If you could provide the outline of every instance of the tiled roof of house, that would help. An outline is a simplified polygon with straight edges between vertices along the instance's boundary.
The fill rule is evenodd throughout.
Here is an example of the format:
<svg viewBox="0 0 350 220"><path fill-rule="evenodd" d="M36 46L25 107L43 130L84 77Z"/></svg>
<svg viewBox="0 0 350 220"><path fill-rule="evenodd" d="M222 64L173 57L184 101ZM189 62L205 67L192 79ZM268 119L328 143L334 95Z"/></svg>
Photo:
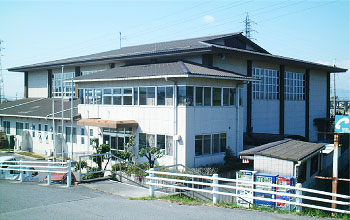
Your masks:
<svg viewBox="0 0 350 220"><path fill-rule="evenodd" d="M187 77L215 77L228 78L240 80L254 80L254 78L245 76L240 74L236 73L215 68L210 68L202 66L197 64L180 61L176 62L139 65L124 66L106 70L87 75L85 75L74 78L74 82L89 81L106 81L115 80L123 78L155 77L168 76L178 77L182 76Z"/></svg>
<svg viewBox="0 0 350 220"><path fill-rule="evenodd" d="M20 117L33 118L41 118L52 119L52 99L48 98L28 98L26 99L22 99L15 101L8 102L0 105L0 116ZM71 102L68 100L64 102L64 120L70 119L71 115ZM55 105L55 118L62 118L61 111L62 113L61 106L61 99L56 98L54 99ZM73 107L73 116L77 116L78 112L77 107L79 100L74 100Z"/></svg>
<svg viewBox="0 0 350 220"><path fill-rule="evenodd" d="M323 144L319 144L313 143L294 140L284 140L270 143L240 152L240 156L245 156L260 155L275 158L293 161L296 162L301 161L308 156L316 152L321 150L325 147Z"/></svg>

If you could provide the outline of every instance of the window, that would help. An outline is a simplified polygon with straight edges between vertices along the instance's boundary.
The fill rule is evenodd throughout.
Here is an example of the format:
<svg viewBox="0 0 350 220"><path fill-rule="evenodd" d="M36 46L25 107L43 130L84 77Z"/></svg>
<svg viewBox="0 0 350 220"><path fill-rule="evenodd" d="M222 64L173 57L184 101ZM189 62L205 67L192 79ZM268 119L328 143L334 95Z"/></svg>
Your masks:
<svg viewBox="0 0 350 220"><path fill-rule="evenodd" d="M116 88L114 89L113 90L113 105L121 105L122 103L122 92L121 88Z"/></svg>
<svg viewBox="0 0 350 220"><path fill-rule="evenodd" d="M196 87L195 91L196 95L196 106L202 106L203 104L203 87Z"/></svg>
<svg viewBox="0 0 350 220"><path fill-rule="evenodd" d="M202 135L198 135L196 136L195 137L195 155L198 156L196 155L201 155L203 154L202 150L203 146L203 137Z"/></svg>
<svg viewBox="0 0 350 220"><path fill-rule="evenodd" d="M123 105L132 105L132 101L133 97L132 88L123 88Z"/></svg>
<svg viewBox="0 0 350 220"><path fill-rule="evenodd" d="M75 95L75 83L69 82L63 82L65 81L68 79L72 79L75 75L75 72L67 72L65 73L57 73L53 74L52 84L54 96L57 97L61 97L62 95L62 90L63 92L63 96L70 97L72 96L72 92L74 97ZM62 74L63 76L63 81L62 80ZM62 89L63 86L63 91Z"/></svg>
<svg viewBox="0 0 350 220"><path fill-rule="evenodd" d="M165 87L157 87L157 105L165 105Z"/></svg>
<svg viewBox="0 0 350 220"><path fill-rule="evenodd" d="M228 88L223 88L223 106L228 106L230 102L230 92Z"/></svg>
<svg viewBox="0 0 350 220"><path fill-rule="evenodd" d="M57 133L62 134L62 127L63 126L59 125L57 131L58 129Z"/></svg>
<svg viewBox="0 0 350 220"><path fill-rule="evenodd" d="M16 123L16 135L22 135L23 127L23 123L17 122Z"/></svg>
<svg viewBox="0 0 350 220"><path fill-rule="evenodd" d="M102 104L102 89L95 89L94 92L95 90L94 104Z"/></svg>
<svg viewBox="0 0 350 220"><path fill-rule="evenodd" d="M44 131L47 132L48 132L48 125L44 125Z"/></svg>
<svg viewBox="0 0 350 220"><path fill-rule="evenodd" d="M235 105L235 103L236 89L234 88L230 88L229 91L229 105L231 106Z"/></svg>
<svg viewBox="0 0 350 220"><path fill-rule="evenodd" d="M314 175L318 170L318 155L314 156L311 160L310 172L310 176Z"/></svg>
<svg viewBox="0 0 350 220"><path fill-rule="evenodd" d="M76 129L77 128L73 127L73 131L71 127L66 127L66 142L72 142L71 140L71 136L72 134L73 142L73 143L77 143L76 134Z"/></svg>
<svg viewBox="0 0 350 220"><path fill-rule="evenodd" d="M80 89L78 90L79 100L79 104L85 104L84 97L84 89Z"/></svg>
<svg viewBox="0 0 350 220"><path fill-rule="evenodd" d="M149 105L155 105L155 87L147 87L146 100L146 104Z"/></svg>
<svg viewBox="0 0 350 220"><path fill-rule="evenodd" d="M220 135L218 134L213 134L212 144L213 148L213 151L211 152L215 153L219 153L220 151Z"/></svg>
<svg viewBox="0 0 350 220"><path fill-rule="evenodd" d="M138 105L138 89L136 86L134 89L134 105Z"/></svg>
<svg viewBox="0 0 350 220"><path fill-rule="evenodd" d="M92 138L93 135L93 129L90 129L89 134Z"/></svg>
<svg viewBox="0 0 350 220"><path fill-rule="evenodd" d="M205 87L204 90L204 105L207 106L211 106L211 87Z"/></svg>
<svg viewBox="0 0 350 220"><path fill-rule="evenodd" d="M252 91L253 99L268 99L272 100L275 99L279 99L279 71L271 69L255 68L253 68L253 77L259 78L261 80L256 82L252 82Z"/></svg>
<svg viewBox="0 0 350 220"><path fill-rule="evenodd" d="M204 135L203 138L203 154L210 154L211 152L211 135Z"/></svg>
<svg viewBox="0 0 350 220"><path fill-rule="evenodd" d="M288 100L305 100L305 76L303 73L289 72L285 72L285 99Z"/></svg>
<svg viewBox="0 0 350 220"><path fill-rule="evenodd" d="M168 105L173 105L173 87L166 87L166 91L165 104Z"/></svg>
<svg viewBox="0 0 350 220"><path fill-rule="evenodd" d="M196 156L200 155L209 154L213 154L223 152L227 151L226 150L226 133L216 133L218 134L208 135L196 135L195 138L195 154Z"/></svg>
<svg viewBox="0 0 350 220"><path fill-rule="evenodd" d="M85 134L85 128L81 128L80 135L81 133L81 144L84 145L85 143L85 136L84 138Z"/></svg>
<svg viewBox="0 0 350 220"><path fill-rule="evenodd" d="M239 96L239 105L242 106L243 102L243 89L242 88L238 88Z"/></svg>
<svg viewBox="0 0 350 220"><path fill-rule="evenodd" d="M3 121L3 125L4 131L7 133L5 134L10 134L10 122L8 121Z"/></svg>
<svg viewBox="0 0 350 220"><path fill-rule="evenodd" d="M111 105L112 103L112 89L103 89L103 104L106 105Z"/></svg>
<svg viewBox="0 0 350 220"><path fill-rule="evenodd" d="M24 129L28 130L29 128L29 123L25 123L24 125Z"/></svg>
<svg viewBox="0 0 350 220"><path fill-rule="evenodd" d="M213 88L213 102L212 100L213 106L221 106L221 88Z"/></svg>
<svg viewBox="0 0 350 220"><path fill-rule="evenodd" d="M178 105L192 106L193 104L193 91L194 91L192 86L178 86L178 94L177 92Z"/></svg>
<svg viewBox="0 0 350 220"><path fill-rule="evenodd" d="M165 153L165 135L157 135L157 149L162 151L164 155Z"/></svg>
<svg viewBox="0 0 350 220"><path fill-rule="evenodd" d="M85 104L93 104L93 89L85 89Z"/></svg>
<svg viewBox="0 0 350 220"><path fill-rule="evenodd" d="M139 89L140 91L140 95L139 93L140 97L139 104L142 105L146 105L146 100L147 88L145 87L140 87Z"/></svg>
<svg viewBox="0 0 350 220"><path fill-rule="evenodd" d="M166 136L166 145L165 154L169 156L173 156L173 137L171 136Z"/></svg>
<svg viewBox="0 0 350 220"><path fill-rule="evenodd" d="M220 152L226 152L226 144L227 146L226 139L226 133L221 133L220 136Z"/></svg>
<svg viewBox="0 0 350 220"><path fill-rule="evenodd" d="M140 133L139 136L139 144L140 148L149 147L155 147L155 136L154 134L150 134Z"/></svg>
<svg viewBox="0 0 350 220"><path fill-rule="evenodd" d="M35 137L35 124L32 124L32 137Z"/></svg>

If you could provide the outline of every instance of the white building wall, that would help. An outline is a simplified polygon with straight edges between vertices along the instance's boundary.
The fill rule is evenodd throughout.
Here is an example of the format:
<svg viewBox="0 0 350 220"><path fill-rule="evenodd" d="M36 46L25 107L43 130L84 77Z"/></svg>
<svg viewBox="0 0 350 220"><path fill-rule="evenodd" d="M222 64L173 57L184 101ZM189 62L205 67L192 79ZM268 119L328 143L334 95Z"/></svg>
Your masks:
<svg viewBox="0 0 350 220"><path fill-rule="evenodd" d="M47 98L48 96L48 74L47 70L40 70L42 71L37 71L29 72L28 75L28 97L31 98Z"/></svg>
<svg viewBox="0 0 350 220"><path fill-rule="evenodd" d="M311 70L310 73L310 93L309 110L310 114L309 119L309 133L310 141L316 141L317 139L317 132L316 134L317 128L313 122L315 118L325 118L327 114L327 102L326 104L327 96L327 74L328 73L319 71Z"/></svg>
<svg viewBox="0 0 350 220"><path fill-rule="evenodd" d="M285 123L285 129L284 131L286 135L290 134L291 135L298 135L305 136L305 101L298 101L294 100L294 101L285 100L285 113L284 117Z"/></svg>
<svg viewBox="0 0 350 220"><path fill-rule="evenodd" d="M294 176L294 165L293 161L284 160L280 159L274 158L258 155L254 155L254 170L255 170L262 173L266 173L278 175L283 176Z"/></svg>

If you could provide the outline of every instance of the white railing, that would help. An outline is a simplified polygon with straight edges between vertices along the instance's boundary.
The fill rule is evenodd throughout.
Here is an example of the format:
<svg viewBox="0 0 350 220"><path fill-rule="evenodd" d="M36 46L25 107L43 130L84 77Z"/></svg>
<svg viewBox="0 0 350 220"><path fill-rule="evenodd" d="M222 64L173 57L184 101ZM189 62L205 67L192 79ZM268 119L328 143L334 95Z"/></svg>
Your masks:
<svg viewBox="0 0 350 220"><path fill-rule="evenodd" d="M215 174L212 176L208 176L189 174L158 171L151 169L147 173L151 174L146 178L149 180L148 185L149 183L150 196L155 196L155 187L165 187L182 190L200 192L212 194L213 202L214 204L219 202L219 195L237 197L248 200L257 200L269 202L274 202L292 205L296 206L298 212L303 207L322 210L339 213L350 214L349 210L338 209L304 203L302 199L331 204L335 204L350 207L350 196L311 189L306 188L302 188L301 184L296 184L296 186L282 185L268 183L247 181L234 179L222 178ZM271 198L256 197L252 192L251 195L241 195L236 193L226 192L220 192L220 188L225 189L243 190L253 192L284 196L292 197L296 199L296 202ZM270 188L275 187L287 189L295 191L295 194L291 193L274 191L270 191L259 189L255 189L255 187L248 188L230 185L220 184L219 181L223 182L255 185L265 186ZM317 197L317 195L326 196L331 196L347 200L349 201L343 201L321 198ZM201 188L203 189L185 186L180 186L174 183L178 183L204 186ZM194 181L193 178L209 180L210 182ZM316 194L316 196L309 196L303 195L303 192ZM178 179L174 177L191 178L192 180ZM175 184L164 184L164 182L173 183ZM162 176L155 176L160 175Z"/></svg>
<svg viewBox="0 0 350 220"><path fill-rule="evenodd" d="M25 161L19 160L21 161L7 161L0 163L0 170L7 171L16 171L20 172L20 177L19 179L22 183L24 180L24 172L35 172L48 173L47 180L48 178L47 184L50 185L52 181L51 180L51 175L52 173L56 173L67 174L67 187L70 187L71 185L72 180L71 161L63 162L43 161Z"/></svg>

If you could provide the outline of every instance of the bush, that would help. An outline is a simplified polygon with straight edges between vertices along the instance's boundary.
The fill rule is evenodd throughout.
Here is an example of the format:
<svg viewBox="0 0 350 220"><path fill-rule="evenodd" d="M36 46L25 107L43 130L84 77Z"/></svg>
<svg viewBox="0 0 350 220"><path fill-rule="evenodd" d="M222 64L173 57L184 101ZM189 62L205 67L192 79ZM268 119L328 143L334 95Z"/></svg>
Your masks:
<svg viewBox="0 0 350 220"><path fill-rule="evenodd" d="M85 180L97 178L105 176L104 175L103 171L98 173L86 174L82 176L82 179ZM96 167L91 167L87 166L87 172L88 172L100 171L101 170Z"/></svg>
<svg viewBox="0 0 350 220"><path fill-rule="evenodd" d="M139 169L127 163L120 163L112 165L112 170L115 171L119 171L121 168L121 171L129 175L134 174L137 176L145 176L146 174L146 173ZM149 165L146 161L145 163L132 163L135 165L138 167L139 167L144 170L149 170Z"/></svg>
<svg viewBox="0 0 350 220"><path fill-rule="evenodd" d="M87 161L83 161L85 160L81 161L78 161L80 162L76 163L74 170L76 171L80 170L79 169L81 163L81 169L83 169L87 167Z"/></svg>

